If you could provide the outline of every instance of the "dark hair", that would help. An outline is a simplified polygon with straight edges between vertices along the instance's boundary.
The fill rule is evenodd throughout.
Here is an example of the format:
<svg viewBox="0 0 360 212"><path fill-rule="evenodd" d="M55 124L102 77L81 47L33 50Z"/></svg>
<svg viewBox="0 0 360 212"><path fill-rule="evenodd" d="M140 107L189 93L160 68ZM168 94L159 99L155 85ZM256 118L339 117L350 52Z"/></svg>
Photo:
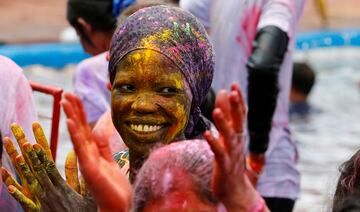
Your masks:
<svg viewBox="0 0 360 212"><path fill-rule="evenodd" d="M213 89L211 87L203 103L201 104L200 109L203 116L209 120L213 122L212 115L213 109L214 111L216 95Z"/></svg>
<svg viewBox="0 0 360 212"><path fill-rule="evenodd" d="M339 201L335 207L334 205L333 212L356 212L360 211L360 196L358 195L351 195L345 198L340 202Z"/></svg>
<svg viewBox="0 0 360 212"><path fill-rule="evenodd" d="M142 211L146 206L149 201L157 198L166 197L168 191L173 187L174 183L172 179L173 174L176 174L176 171L180 171L184 172L192 184L200 199L207 203L217 204L218 202L211 189L211 182L213 171L214 156L207 143L202 140L186 140L166 145L152 152L148 159L144 164L138 173L134 188L134 191L132 207L133 211ZM168 183L164 183L165 180Z"/></svg>
<svg viewBox="0 0 360 212"><path fill-rule="evenodd" d="M353 195L360 197L360 150L358 150L350 159L342 164L339 169L340 173L340 177L339 177L333 201L333 210L335 211L346 202L348 198Z"/></svg>
<svg viewBox="0 0 360 212"><path fill-rule="evenodd" d="M315 73L313 70L308 64L304 63L294 63L293 67L292 86L293 89L305 95L309 94L315 82L316 76L315 77Z"/></svg>
<svg viewBox="0 0 360 212"><path fill-rule="evenodd" d="M82 18L88 23L89 23L94 30L101 31L107 33L112 33L116 29L117 23L116 17L114 16L112 11L113 7L113 0L68 0L67 7L67 19L70 24L77 30L81 37L83 37L85 41L92 45L94 44L88 36L87 36L82 27L78 22L77 18Z"/></svg>
<svg viewBox="0 0 360 212"><path fill-rule="evenodd" d="M137 2L134 4L126 8L119 16L117 20L117 25L120 26L123 24L127 17L128 17L137 11L146 7L156 6L161 5L168 5L175 6L177 5L173 2L175 1L167 0L142 0L144 1Z"/></svg>
<svg viewBox="0 0 360 212"><path fill-rule="evenodd" d="M113 0L69 0L67 6L67 18L71 25L76 25L78 18L82 18L91 25L94 30L103 31L114 31L116 28L116 18L112 12L112 8Z"/></svg>

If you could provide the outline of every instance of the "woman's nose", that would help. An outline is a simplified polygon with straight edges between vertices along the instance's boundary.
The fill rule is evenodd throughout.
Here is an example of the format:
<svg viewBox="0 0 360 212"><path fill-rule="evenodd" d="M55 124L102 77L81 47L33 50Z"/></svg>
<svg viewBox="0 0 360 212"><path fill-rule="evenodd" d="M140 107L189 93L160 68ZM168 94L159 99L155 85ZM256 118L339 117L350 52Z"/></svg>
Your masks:
<svg viewBox="0 0 360 212"><path fill-rule="evenodd" d="M156 99L153 95L149 95L144 94L140 95L139 95L133 103L131 107L134 110L140 113L152 113L157 111L158 110L158 106L156 103Z"/></svg>

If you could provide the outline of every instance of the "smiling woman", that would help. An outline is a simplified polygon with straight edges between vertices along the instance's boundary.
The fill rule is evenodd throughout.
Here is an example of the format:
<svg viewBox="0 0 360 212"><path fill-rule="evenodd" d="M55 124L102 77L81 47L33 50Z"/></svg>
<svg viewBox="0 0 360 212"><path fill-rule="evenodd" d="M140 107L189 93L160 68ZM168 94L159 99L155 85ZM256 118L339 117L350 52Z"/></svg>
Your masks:
<svg viewBox="0 0 360 212"><path fill-rule="evenodd" d="M139 154L148 154L151 147L160 141L164 143L169 143L176 139L185 139L184 130L188 120L189 116L192 95L188 84L178 68L171 61L161 54L152 50L138 50L129 54L119 63L117 73L113 84L112 95L113 121L118 130L128 147L135 152Z"/></svg>
<svg viewBox="0 0 360 212"><path fill-rule="evenodd" d="M124 160L129 154L130 168L130 179L133 183L135 177L135 173L141 166L145 159L156 145L170 143L174 141L201 137L204 132L210 127L210 123L202 116L199 108L209 90L212 81L214 65L212 48L204 28L191 14L181 9L163 6L142 9L128 18L122 26L116 30L111 44L109 68L110 78L112 85L112 116L114 125L130 150L115 154L115 158L121 166L125 165Z"/></svg>
<svg viewBox="0 0 360 212"><path fill-rule="evenodd" d="M190 14L178 8L162 6L144 8L130 16L120 28L114 34L110 51L109 73L112 86L112 103L111 107L113 122L129 149L116 155L117 165L111 156L106 140L91 133L80 99L71 94L64 94L65 99L62 103L64 110L67 115L67 124L75 150L79 156L80 168L92 194L99 205L105 206L102 211L113 211L118 208L129 212L131 193L131 186L126 177L119 172L125 171L130 173L130 181L134 183L135 175L156 145L167 144L175 141L202 137L205 131L210 128L210 122L201 116L200 106L209 90L212 80L214 65L212 49L203 26ZM22 188L18 187L13 182L9 187L11 192L26 209L36 209L47 211L93 211L97 210L95 203L86 190L82 191L78 181L74 157L70 157L68 164L72 171L66 173L67 181L62 179L52 160L45 155L45 151L40 144L32 146L24 141L25 136L23 132L17 138L26 158L31 158L29 162L20 155L14 153L16 165L22 167L20 176L24 176L34 201L23 194ZM44 135L40 135L37 140L43 141ZM118 169L118 165L124 169ZM74 189L68 185L73 185Z"/></svg>

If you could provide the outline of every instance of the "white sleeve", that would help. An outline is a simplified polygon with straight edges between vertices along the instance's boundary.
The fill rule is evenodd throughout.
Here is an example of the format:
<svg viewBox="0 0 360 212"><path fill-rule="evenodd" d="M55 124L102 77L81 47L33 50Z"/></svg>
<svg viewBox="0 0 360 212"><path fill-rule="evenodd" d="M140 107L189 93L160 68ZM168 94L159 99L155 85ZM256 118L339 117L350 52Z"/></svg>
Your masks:
<svg viewBox="0 0 360 212"><path fill-rule="evenodd" d="M268 0L263 7L262 13L259 20L258 29L260 29L266 26L272 25L278 27L282 30L288 33L288 35L291 39L296 30L298 23L298 21L302 13L304 5L304 0Z"/></svg>
<svg viewBox="0 0 360 212"><path fill-rule="evenodd" d="M207 29L211 27L211 4L212 0L180 0L180 7L190 12L196 17L197 17L204 26Z"/></svg>

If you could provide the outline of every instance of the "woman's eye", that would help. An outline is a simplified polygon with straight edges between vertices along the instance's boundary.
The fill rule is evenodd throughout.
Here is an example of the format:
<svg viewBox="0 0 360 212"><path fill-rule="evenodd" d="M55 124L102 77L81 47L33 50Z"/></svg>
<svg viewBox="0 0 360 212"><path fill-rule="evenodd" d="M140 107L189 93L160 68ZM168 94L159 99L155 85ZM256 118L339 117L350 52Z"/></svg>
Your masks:
<svg viewBox="0 0 360 212"><path fill-rule="evenodd" d="M120 90L126 92L134 92L135 90L135 86L126 84L127 85L123 85L119 86Z"/></svg>
<svg viewBox="0 0 360 212"><path fill-rule="evenodd" d="M176 88L166 87L164 88L162 88L161 91L162 93L171 94L173 93L177 93L177 89Z"/></svg>

